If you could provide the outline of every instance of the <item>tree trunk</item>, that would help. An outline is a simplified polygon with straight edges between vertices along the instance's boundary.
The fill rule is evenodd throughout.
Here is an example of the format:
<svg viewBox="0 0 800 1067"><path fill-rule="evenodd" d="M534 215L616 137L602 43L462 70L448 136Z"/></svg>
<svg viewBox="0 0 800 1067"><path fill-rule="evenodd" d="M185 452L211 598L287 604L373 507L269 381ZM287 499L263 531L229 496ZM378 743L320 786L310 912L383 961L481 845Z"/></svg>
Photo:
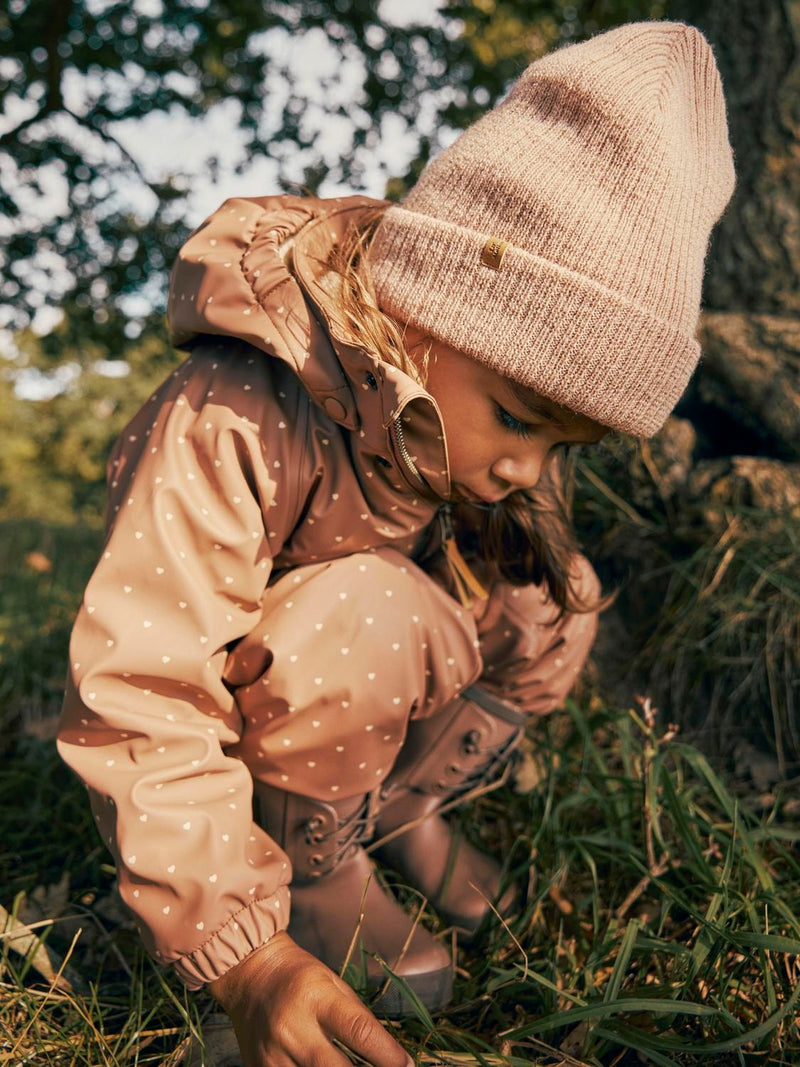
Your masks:
<svg viewBox="0 0 800 1067"><path fill-rule="evenodd" d="M708 354L680 411L696 422L706 455L720 455L746 451L787 459L800 459L800 409L786 402L780 417L772 419L763 399L770 394L796 398L800 359L795 339L800 328L800 29L800 0L671 0L670 16L690 22L705 32L715 51L725 87L738 181L735 196L713 239L704 296L706 306L716 311L702 323L701 340ZM770 329L765 331L763 313L767 313Z"/></svg>
<svg viewBox="0 0 800 1067"><path fill-rule="evenodd" d="M697 25L707 36L715 52L725 87L737 173L737 191L716 236L706 289L706 303L715 309L800 313L800 159L800 0L672 0L671 14Z"/></svg>

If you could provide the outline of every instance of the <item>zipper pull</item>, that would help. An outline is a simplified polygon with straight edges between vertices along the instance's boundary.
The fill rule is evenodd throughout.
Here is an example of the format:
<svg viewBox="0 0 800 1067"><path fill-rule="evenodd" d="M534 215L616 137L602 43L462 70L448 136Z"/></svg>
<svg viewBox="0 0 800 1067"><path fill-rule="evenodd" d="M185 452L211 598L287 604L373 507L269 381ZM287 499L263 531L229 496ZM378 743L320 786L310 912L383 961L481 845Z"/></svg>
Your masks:
<svg viewBox="0 0 800 1067"><path fill-rule="evenodd" d="M439 511L443 552L460 601L464 607L470 608L474 605L473 596L482 601L488 600L489 594L471 570L459 550L453 530L449 507L445 506Z"/></svg>

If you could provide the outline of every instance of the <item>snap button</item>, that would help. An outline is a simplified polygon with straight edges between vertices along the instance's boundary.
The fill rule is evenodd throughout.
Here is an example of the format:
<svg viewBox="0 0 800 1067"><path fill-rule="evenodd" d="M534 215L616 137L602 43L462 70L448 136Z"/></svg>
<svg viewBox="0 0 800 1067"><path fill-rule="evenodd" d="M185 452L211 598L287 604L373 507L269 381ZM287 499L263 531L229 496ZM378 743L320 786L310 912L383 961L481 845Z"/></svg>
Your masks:
<svg viewBox="0 0 800 1067"><path fill-rule="evenodd" d="M324 397L323 406L325 411L332 419L337 420L344 418L346 414L346 410L342 402L332 396Z"/></svg>

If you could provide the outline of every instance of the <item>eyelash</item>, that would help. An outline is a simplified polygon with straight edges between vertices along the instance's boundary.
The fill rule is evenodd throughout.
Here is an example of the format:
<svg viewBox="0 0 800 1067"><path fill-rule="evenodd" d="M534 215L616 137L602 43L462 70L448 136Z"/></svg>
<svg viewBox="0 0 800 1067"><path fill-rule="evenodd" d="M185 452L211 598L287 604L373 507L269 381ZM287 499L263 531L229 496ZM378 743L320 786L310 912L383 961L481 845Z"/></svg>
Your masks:
<svg viewBox="0 0 800 1067"><path fill-rule="evenodd" d="M532 429L530 425L519 420L499 404L495 402L495 411L497 419L501 426L518 436L525 438L530 436Z"/></svg>

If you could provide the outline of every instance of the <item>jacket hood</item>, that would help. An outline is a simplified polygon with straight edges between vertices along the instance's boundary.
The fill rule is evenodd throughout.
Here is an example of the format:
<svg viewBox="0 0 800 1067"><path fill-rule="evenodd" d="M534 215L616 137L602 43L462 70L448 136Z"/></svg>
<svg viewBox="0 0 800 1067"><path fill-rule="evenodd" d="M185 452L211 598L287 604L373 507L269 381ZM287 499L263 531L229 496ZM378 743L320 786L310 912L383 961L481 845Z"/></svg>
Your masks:
<svg viewBox="0 0 800 1067"><path fill-rule="evenodd" d="M331 250L352 226L364 221L386 203L359 196L326 200L281 196L229 199L197 228L182 247L171 275L167 317L170 339L176 347L187 347L206 335L236 338L290 366L312 399L339 425L359 435L361 447L392 459L412 489L421 490L414 468L434 494L446 499L450 492L446 447L438 408L430 395L408 375L342 335L325 279L332 275L327 265Z"/></svg>

